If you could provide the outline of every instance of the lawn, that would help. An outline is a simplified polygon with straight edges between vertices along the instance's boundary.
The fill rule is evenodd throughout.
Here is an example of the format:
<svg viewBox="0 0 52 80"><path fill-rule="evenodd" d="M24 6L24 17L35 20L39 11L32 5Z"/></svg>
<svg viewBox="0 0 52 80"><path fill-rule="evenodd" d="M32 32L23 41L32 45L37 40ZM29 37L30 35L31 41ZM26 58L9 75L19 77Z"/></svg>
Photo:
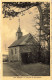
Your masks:
<svg viewBox="0 0 52 80"><path fill-rule="evenodd" d="M27 73L33 76L49 76L50 74L50 66L46 64L40 63L27 64L20 64L16 62L12 63L9 63L10 66L17 71L17 69L18 69Z"/></svg>

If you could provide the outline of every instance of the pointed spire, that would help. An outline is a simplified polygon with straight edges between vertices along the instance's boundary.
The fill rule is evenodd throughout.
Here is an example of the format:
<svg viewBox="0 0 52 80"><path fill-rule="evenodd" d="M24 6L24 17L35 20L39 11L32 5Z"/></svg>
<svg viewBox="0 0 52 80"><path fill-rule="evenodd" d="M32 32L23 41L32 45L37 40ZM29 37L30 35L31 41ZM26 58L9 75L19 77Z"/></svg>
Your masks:
<svg viewBox="0 0 52 80"><path fill-rule="evenodd" d="M19 23L19 26L17 32L21 32L20 25L20 18L18 19Z"/></svg>
<svg viewBox="0 0 52 80"><path fill-rule="evenodd" d="M20 26L20 17L18 21L19 21L19 28Z"/></svg>
<svg viewBox="0 0 52 80"><path fill-rule="evenodd" d="M22 37L22 33L20 27L20 17L19 19L18 22L19 20L19 25L18 29L16 33L17 39L21 38Z"/></svg>
<svg viewBox="0 0 52 80"><path fill-rule="evenodd" d="M21 32L20 26L19 28L18 26L18 31L16 32Z"/></svg>
<svg viewBox="0 0 52 80"><path fill-rule="evenodd" d="M19 28L20 26L20 18L18 19L19 23Z"/></svg>

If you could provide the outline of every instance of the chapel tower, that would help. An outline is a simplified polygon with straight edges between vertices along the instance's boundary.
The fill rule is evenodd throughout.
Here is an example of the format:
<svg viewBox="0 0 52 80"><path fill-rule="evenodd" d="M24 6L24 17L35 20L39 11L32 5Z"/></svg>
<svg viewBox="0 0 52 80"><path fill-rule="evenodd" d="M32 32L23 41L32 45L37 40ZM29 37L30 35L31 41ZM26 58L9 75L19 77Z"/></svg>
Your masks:
<svg viewBox="0 0 52 80"><path fill-rule="evenodd" d="M21 38L22 37L22 33L19 25L17 32L16 31L17 40Z"/></svg>

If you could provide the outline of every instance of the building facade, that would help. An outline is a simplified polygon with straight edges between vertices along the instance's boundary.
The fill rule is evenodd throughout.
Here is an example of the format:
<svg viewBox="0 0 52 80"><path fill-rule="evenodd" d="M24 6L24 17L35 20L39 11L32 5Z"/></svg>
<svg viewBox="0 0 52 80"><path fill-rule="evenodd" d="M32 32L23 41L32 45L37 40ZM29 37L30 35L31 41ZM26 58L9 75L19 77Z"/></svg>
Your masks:
<svg viewBox="0 0 52 80"><path fill-rule="evenodd" d="M33 54L35 56L34 59L37 58L38 58L38 56L36 48L37 43L33 37L30 33L24 36L23 35L19 26L17 33L16 31L17 40L12 43L8 48L9 48L9 61L17 61L25 63L32 62L33 60Z"/></svg>

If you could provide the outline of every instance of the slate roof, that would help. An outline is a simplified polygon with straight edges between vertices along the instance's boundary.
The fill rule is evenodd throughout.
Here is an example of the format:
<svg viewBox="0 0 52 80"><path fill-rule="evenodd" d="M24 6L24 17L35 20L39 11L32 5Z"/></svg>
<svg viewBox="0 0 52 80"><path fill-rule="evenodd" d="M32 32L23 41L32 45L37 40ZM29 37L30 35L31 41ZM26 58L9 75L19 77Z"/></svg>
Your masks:
<svg viewBox="0 0 52 80"><path fill-rule="evenodd" d="M27 44L26 43L26 41L30 38L28 37L32 37L32 36L29 32L29 34L23 36L18 40L14 41L8 48L18 46Z"/></svg>

